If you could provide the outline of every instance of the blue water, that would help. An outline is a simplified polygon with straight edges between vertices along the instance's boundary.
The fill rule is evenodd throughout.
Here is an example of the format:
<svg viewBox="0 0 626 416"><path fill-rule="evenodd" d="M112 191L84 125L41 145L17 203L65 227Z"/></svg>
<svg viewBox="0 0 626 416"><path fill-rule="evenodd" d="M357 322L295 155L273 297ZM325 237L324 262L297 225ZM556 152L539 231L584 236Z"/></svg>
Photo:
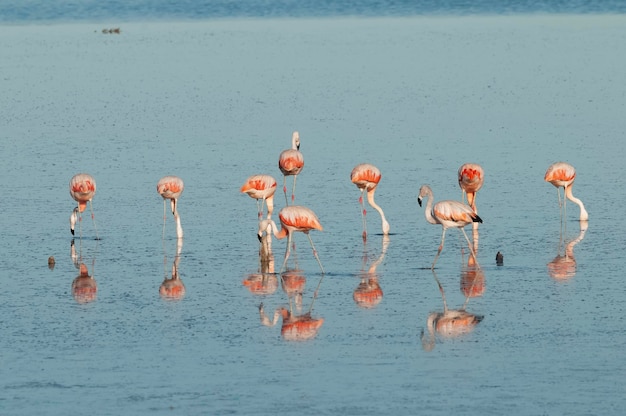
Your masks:
<svg viewBox="0 0 626 416"><path fill-rule="evenodd" d="M137 20L208 19L242 17L280 18L291 17L388 16L443 15L502 14L531 13L626 13L626 5L623 1L609 0L588 1L580 0L539 1L533 0L483 0L479 1L457 0L422 0L418 1L404 0L354 0L350 1L314 0L300 1L296 0L272 1L244 0L182 0L178 1L120 0L111 1L93 0L80 1L76 0L27 0L19 1L1 0L0 5L0 22L9 23L59 22L76 21L109 21L120 22Z"/></svg>
<svg viewBox="0 0 626 416"><path fill-rule="evenodd" d="M310 13L303 2L285 3L270 14L281 19L210 19L242 16L231 2L213 10L178 9L182 2L166 2L149 10L144 2L1 2L3 21L11 24L0 26L0 105L3 121L0 130L1 177L5 186L0 215L0 415L51 414L151 415L155 414L378 415L621 414L626 407L623 254L626 225L619 220L626 197L621 175L625 145L626 54L625 16L596 16L593 9L610 3L549 3L551 12L582 15L504 16L511 7L481 6L479 17L470 8L438 2L447 9L423 6L380 19L370 19L383 5L349 6L345 15L363 15L363 19L342 18L330 2ZM247 176L266 172L282 182L276 159L299 129L306 166L297 182L296 201L315 210L325 230L310 232L327 274L321 274L305 237L298 233L289 268L299 270L301 286L281 284L279 274L261 274L255 202L238 191ZM441 228L427 223L416 199L420 184L430 183L437 199L461 199L455 171L467 161L482 163L487 178L476 199L483 222L475 235L480 274L470 268L464 242L458 231L449 229L435 275L429 270L441 237ZM353 166L364 161L378 165L384 176L375 195L392 227L388 240L381 235L378 213L368 208L369 239L363 243L359 193L348 177ZM568 202L566 219L561 223L556 190L542 179L547 166L562 159L578 168L574 191L590 213L588 228L579 226L577 206ZM100 241L87 214L81 223L82 238L70 236L68 218L75 204L68 193L69 178L82 171L92 174L99 185L93 204ZM314 339L295 343L281 337L281 322L266 327L258 314L261 302L270 317L279 306L325 320ZM428 316L445 308L435 276L443 287L447 306L484 317L472 331L459 337L429 336ZM185 179L185 189L178 206L186 236L178 247L170 213L162 241L163 203L155 188L159 178L172 173ZM73 296L72 287L83 261L98 287L92 302ZM187 293L179 300L161 298L158 290L175 263ZM378 303L365 308L355 300L366 286L380 289ZM282 264L286 241L272 241L275 265ZM257 3L255 16L267 16L274 3ZM470 280L480 295L466 300L463 289ZM522 7L522 12L544 12L543 3ZM276 196L276 211L286 204L280 188ZM101 33L121 21L121 34ZM497 251L504 252L504 266L494 263ZM620 2L598 11L620 12Z"/></svg>

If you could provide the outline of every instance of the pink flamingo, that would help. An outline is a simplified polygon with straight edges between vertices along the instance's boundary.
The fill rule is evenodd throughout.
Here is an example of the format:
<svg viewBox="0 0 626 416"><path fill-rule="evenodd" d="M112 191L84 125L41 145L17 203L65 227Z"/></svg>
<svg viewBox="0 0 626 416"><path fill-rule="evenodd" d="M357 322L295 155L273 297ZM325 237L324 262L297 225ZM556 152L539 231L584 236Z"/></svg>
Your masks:
<svg viewBox="0 0 626 416"><path fill-rule="evenodd" d="M573 196L572 188L576 175L575 168L570 164L563 162L558 162L551 165L547 170L544 177L545 181L549 182L557 188L557 193L559 200L559 206L564 208L561 212L562 216L566 211L566 197L576 204L580 207L580 221L588 221L588 214L581 200ZM564 194L562 202L561 201L560 187L564 187Z"/></svg>
<svg viewBox="0 0 626 416"><path fill-rule="evenodd" d="M254 175L247 178L240 190L240 192L248 194L252 198L257 200L258 218L261 219L263 214L263 208L266 202L268 211L267 218L270 219L273 212L273 199L277 184L275 179L269 175ZM262 201L259 206L259 200Z"/></svg>
<svg viewBox="0 0 626 416"><path fill-rule="evenodd" d="M180 217L177 210L177 201L184 189L184 184L182 179L176 176L165 176L158 181L157 186L157 191L162 197L164 201L163 230L163 237L164 239L166 215L166 200L169 199L171 204L171 209L175 219L177 228L177 238L183 238L183 230L181 224Z"/></svg>
<svg viewBox="0 0 626 416"><path fill-rule="evenodd" d="M382 222L382 230L384 235L388 235L390 227L386 219L382 208L375 203L374 196L377 186L381 178L381 172L376 166L369 164L359 164L351 171L351 180L361 191L361 195L359 198L359 202L362 208L363 232L363 240L366 240L367 235L366 220L366 211L364 207L363 195L367 190L367 198L370 205L379 212Z"/></svg>
<svg viewBox="0 0 626 416"><path fill-rule="evenodd" d="M72 177L69 184L69 191L71 196L78 204L70 216L70 231L73 236L76 222L79 222L80 234L82 238L82 213L85 209L88 202L90 205L91 215L93 222L97 240L99 239L92 204L92 200L96 192L96 180L90 175L83 172Z"/></svg>
<svg viewBox="0 0 626 416"><path fill-rule="evenodd" d="M475 201L476 192L482 187L484 179L484 172L482 168L479 164L467 163L461 166L458 171L458 181L463 193L462 202L465 202L465 195L467 195L467 201L476 214L477 212Z"/></svg>
<svg viewBox="0 0 626 416"><path fill-rule="evenodd" d="M322 231L323 228L314 212L309 208L302 206L286 206L279 213L280 222L282 227L279 233L273 220L269 219L262 220L259 227L258 236L259 240L263 241L263 233L271 231L277 239L282 239L288 237L287 247L283 264L280 273L284 271L290 254L292 241L292 236L294 232L302 232L307 235L315 257L321 269L322 273L325 273L317 252L309 233L313 229Z"/></svg>
<svg viewBox="0 0 626 416"><path fill-rule="evenodd" d="M474 222L478 222L482 223L482 219L473 211L471 207L460 202L451 200L440 201L433 205L433 193L431 189L428 185L422 185L419 191L418 202L421 207L423 198L429 198L425 210L425 216L427 221L432 224L442 224L442 235L441 242L431 268L434 269L437 260L444 246L445 235L447 228L459 228L462 232L467 242L473 257L476 258L474 251L465 231L463 227Z"/></svg>
<svg viewBox="0 0 626 416"><path fill-rule="evenodd" d="M284 177L284 185L283 189L285 196L286 203L288 206L288 202L286 192L286 176L294 176L291 199L293 204L295 197L295 191L297 175L300 173L304 165L304 161L302 153L299 150L300 144L300 140L298 131L294 131L292 135L292 148L285 150L280 153L278 165Z"/></svg>

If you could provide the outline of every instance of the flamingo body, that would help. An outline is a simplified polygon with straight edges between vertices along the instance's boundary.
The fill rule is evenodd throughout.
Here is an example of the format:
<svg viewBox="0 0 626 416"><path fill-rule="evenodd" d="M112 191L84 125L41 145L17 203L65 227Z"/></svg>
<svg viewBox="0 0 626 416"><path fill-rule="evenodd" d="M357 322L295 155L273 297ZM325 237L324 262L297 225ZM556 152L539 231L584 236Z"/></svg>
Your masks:
<svg viewBox="0 0 626 416"><path fill-rule="evenodd" d="M351 181L361 190L361 194L359 201L362 207L363 231L363 239L365 240L367 235L366 222L366 211L364 208L363 194L367 191L368 204L378 211L381 217L383 234L385 235L389 234L390 226L386 219L382 208L375 203L374 197L375 191L382 176L380 170L374 165L364 163L366 164L360 164L354 167L351 173Z"/></svg>
<svg viewBox="0 0 626 416"><path fill-rule="evenodd" d="M267 202L268 211L267 218L271 218L273 211L273 199L276 189L276 181L271 175L254 175L247 178L245 182L240 189L240 192L248 194L252 198L257 200L257 206L260 200L262 201L259 210L259 218L262 218L263 205Z"/></svg>
<svg viewBox="0 0 626 416"><path fill-rule="evenodd" d="M544 176L544 180L550 183L556 187L560 205L565 211L565 197L578 205L580 209L580 221L588 221L588 214L581 200L573 196L572 188L576 175L575 168L570 164L563 162L558 162L549 166ZM559 190L562 186L564 189L563 203L561 203L561 198Z"/></svg>
<svg viewBox="0 0 626 416"><path fill-rule="evenodd" d="M77 222L81 221L82 217L81 215L85 209L88 202L91 208L91 213L96 233L96 239L98 239L97 229L93 212L92 200L96 192L96 181L91 175L84 173L79 173L72 177L69 183L69 190L71 197L79 204L74 209L70 216L70 230L72 235L74 235L75 225Z"/></svg>
<svg viewBox="0 0 626 416"><path fill-rule="evenodd" d="M299 132L294 131L292 135L292 148L282 151L279 156L278 166L284 177L284 185L283 190L285 194L286 202L288 205L286 193L286 176L294 176L291 199L292 199L292 204L295 198L295 189L297 176L302 170L304 166L304 161L302 153L299 151L300 141Z"/></svg>
<svg viewBox="0 0 626 416"><path fill-rule="evenodd" d="M466 193L468 203L476 213L477 212L475 202L476 192L482 187L484 180L484 172L482 167L478 164L470 163L466 163L461 166L458 171L458 182L465 196Z"/></svg>
<svg viewBox="0 0 626 416"><path fill-rule="evenodd" d="M460 202L451 200L439 201L433 205L433 193L431 189L428 185L422 185L419 192L418 198L418 202L421 207L423 198L429 198L425 210L425 216L427 221L432 224L438 224L442 225L442 237L438 252L431 267L433 269L444 245L445 235L447 228L459 228L465 237L472 255L475 259L475 254L463 227L474 222L482 223L482 219L477 215L471 207Z"/></svg>
<svg viewBox="0 0 626 416"><path fill-rule="evenodd" d="M279 217L281 225L281 229L279 232L273 220L267 219L260 221L259 229L257 235L260 241L263 241L265 232L271 231L277 239L282 239L288 237L287 247L281 273L284 271L288 258L290 254L292 238L294 232L302 232L307 235L315 257L323 273L324 270L316 250L309 233L312 230L324 230L315 213L309 208L302 206L292 206L285 206L279 213Z"/></svg>
<svg viewBox="0 0 626 416"><path fill-rule="evenodd" d="M78 202L79 211L80 213L84 212L87 203L93 199L96 191L96 184L95 179L90 175L83 172L72 177L69 184L70 190L70 194L74 200Z"/></svg>
<svg viewBox="0 0 626 416"><path fill-rule="evenodd" d="M181 224L180 217L177 210L178 199L181 195L184 189L184 182L180 177L174 176L165 176L158 181L157 186L157 191L162 197L164 201L164 212L163 235L164 237L165 225L165 209L166 201L170 199L171 211L175 218L177 226L177 238L183 238L183 230Z"/></svg>

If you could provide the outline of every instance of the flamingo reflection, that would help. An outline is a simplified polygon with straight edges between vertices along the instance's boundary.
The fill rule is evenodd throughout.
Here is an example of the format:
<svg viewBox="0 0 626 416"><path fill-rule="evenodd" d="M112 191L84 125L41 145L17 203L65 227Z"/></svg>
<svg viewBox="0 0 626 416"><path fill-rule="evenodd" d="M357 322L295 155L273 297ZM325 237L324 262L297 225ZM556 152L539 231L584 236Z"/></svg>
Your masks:
<svg viewBox="0 0 626 416"><path fill-rule="evenodd" d="M559 253L552 261L547 264L548 272L551 277L557 280L562 281L572 278L576 274L577 264L574 255L574 246L584 239L585 234L588 227L588 221L580 221L580 232L576 239L572 240L565 246L564 253L561 255L561 248L564 242L562 237L560 238L559 247Z"/></svg>
<svg viewBox="0 0 626 416"><path fill-rule="evenodd" d="M183 238L178 238L177 241L176 253L172 267L170 279L166 275L159 288L159 294L163 299L174 300L178 300L183 298L186 292L185 287L179 275L179 267L183 243ZM164 263L165 265L168 259L164 256Z"/></svg>
<svg viewBox="0 0 626 416"><path fill-rule="evenodd" d="M470 297L466 297L465 302L461 308L452 310L448 309L444 290L434 270L432 270L434 278L437 284L442 297L444 309L443 312L432 312L428 315L427 322L428 335L422 329L421 336L422 346L425 351L430 351L434 348L436 340L436 334L444 338L455 338L472 332L475 326L483 320L483 316L470 313L465 310Z"/></svg>
<svg viewBox="0 0 626 416"><path fill-rule="evenodd" d="M291 341L302 341L311 339L315 337L324 322L324 318L316 318L312 317L312 311L324 274L319 281L309 308L307 312L302 314L294 313L291 300L289 308L281 307L276 309L271 320L265 311L263 302L259 306L259 312L261 323L265 326L274 327L282 316L281 336L286 340ZM304 280L304 275L300 277Z"/></svg>
<svg viewBox="0 0 626 416"><path fill-rule="evenodd" d="M388 235L384 235L382 241L382 249L380 255L370 266L367 272L362 273L360 283L353 293L353 299L358 306L364 308L372 308L378 305L383 300L383 292L379 282L379 277L376 270L377 268L383 261L390 242ZM364 255L364 260L368 257Z"/></svg>
<svg viewBox="0 0 626 416"><path fill-rule="evenodd" d="M485 290L485 276L482 269L474 257L470 255L468 256L467 265L462 267L460 285L461 292L467 297L478 297L483 295ZM478 245L479 235L478 228L474 228L472 231L473 241L473 246L474 254L478 254Z"/></svg>
<svg viewBox="0 0 626 416"><path fill-rule="evenodd" d="M259 295L268 295L274 293L278 287L278 279L274 271L275 265L274 256L272 250L271 230L267 229L272 226L266 220L262 220L259 224L260 245L259 250L259 269L257 273L253 273L243 280L243 284L252 294Z"/></svg>
<svg viewBox="0 0 626 416"><path fill-rule="evenodd" d="M71 286L72 294L77 303L83 304L95 301L97 296L97 283L93 276L93 274L89 276L89 270L85 263L82 262L82 256L76 252L76 248L73 240L72 239L70 254L75 267L79 270L79 274L74 279ZM92 270L95 269L95 259L92 265Z"/></svg>

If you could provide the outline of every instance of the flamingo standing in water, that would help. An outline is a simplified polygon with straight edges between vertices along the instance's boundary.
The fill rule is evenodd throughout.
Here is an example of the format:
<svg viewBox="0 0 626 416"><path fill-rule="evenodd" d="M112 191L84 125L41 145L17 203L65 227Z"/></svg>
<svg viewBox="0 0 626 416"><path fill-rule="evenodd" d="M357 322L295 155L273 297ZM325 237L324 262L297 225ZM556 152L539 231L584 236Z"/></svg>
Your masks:
<svg viewBox="0 0 626 416"><path fill-rule="evenodd" d="M563 218L566 211L566 197L576 204L580 207L580 221L588 221L588 214L581 200L573 196L572 188L576 175L575 168L570 164L563 162L558 162L551 165L547 170L544 177L545 181L549 182L557 188L557 193L559 201L559 206L563 208L561 212ZM560 187L564 187L564 194L562 202L561 201Z"/></svg>
<svg viewBox="0 0 626 416"><path fill-rule="evenodd" d="M184 189L184 184L182 179L176 176L165 176L158 181L157 186L157 191L162 197L164 201L163 230L163 237L164 239L166 214L166 200L169 199L171 204L171 209L176 222L177 232L177 238L183 238L183 230L181 224L180 217L177 210L177 201Z"/></svg>
<svg viewBox="0 0 626 416"><path fill-rule="evenodd" d="M85 209L88 202L90 203L91 214L96 234L96 239L99 239L93 210L92 201L96 191L96 180L90 175L83 172L72 177L69 184L69 191L71 196L78 204L70 216L70 230L73 236L76 222L79 222L80 235L82 238L82 213Z"/></svg>
<svg viewBox="0 0 626 416"><path fill-rule="evenodd" d="M384 235L388 235L390 227L386 219L382 208L375 203L374 196L376 188L381 178L381 172L376 166L369 164L359 164L351 171L351 181L362 191L359 200L362 210L363 232L363 240L366 240L367 235L366 218L366 211L364 207L363 195L367 190L367 196L368 202L373 208L379 212L382 222L382 230Z"/></svg>
<svg viewBox="0 0 626 416"><path fill-rule="evenodd" d="M477 212L475 201L476 192L482 187L484 179L484 172L482 168L479 164L467 163L461 166L458 171L458 183L462 190L462 202L465 202L465 195L467 195L467 201L476 214Z"/></svg>
<svg viewBox="0 0 626 416"><path fill-rule="evenodd" d="M282 172L284 179L284 184L283 189L285 196L286 203L288 206L288 202L286 192L286 176L294 176L291 199L293 204L295 197L295 191L297 175L300 173L304 165L304 161L302 153L299 150L300 144L299 131L294 131L292 135L292 148L284 150L280 153L278 165L281 172Z"/></svg>
<svg viewBox="0 0 626 416"><path fill-rule="evenodd" d="M432 224L442 224L442 235L441 242L431 268L434 269L437 260L444 246L445 235L447 228L459 228L462 232L467 242L473 257L476 259L475 253L463 227L474 222L478 222L482 223L482 219L477 215L471 207L460 202L451 200L440 201L433 205L433 193L431 189L428 185L422 185L417 199L421 207L423 198L429 198L425 210L425 216L427 221Z"/></svg>
<svg viewBox="0 0 626 416"><path fill-rule="evenodd" d="M273 212L273 199L276 188L276 181L271 175L253 175L248 178L240 189L241 192L247 194L252 198L257 199L258 218L261 219L263 215L263 208L266 202L268 211L267 218L270 219ZM261 200L260 206L259 204L259 200Z"/></svg>
<svg viewBox="0 0 626 416"><path fill-rule="evenodd" d="M282 228L279 232L273 220L269 219L261 220L259 228L258 237L261 242L264 238L263 233L271 231L277 239L282 239L288 237L287 247L282 267L280 273L284 272L291 251L292 237L293 233L298 231L306 234L313 250L313 253L320 267L322 274L325 273L317 252L309 233L313 229L322 231L323 228L316 215L311 209L303 206L286 206L279 213L279 217Z"/></svg>

